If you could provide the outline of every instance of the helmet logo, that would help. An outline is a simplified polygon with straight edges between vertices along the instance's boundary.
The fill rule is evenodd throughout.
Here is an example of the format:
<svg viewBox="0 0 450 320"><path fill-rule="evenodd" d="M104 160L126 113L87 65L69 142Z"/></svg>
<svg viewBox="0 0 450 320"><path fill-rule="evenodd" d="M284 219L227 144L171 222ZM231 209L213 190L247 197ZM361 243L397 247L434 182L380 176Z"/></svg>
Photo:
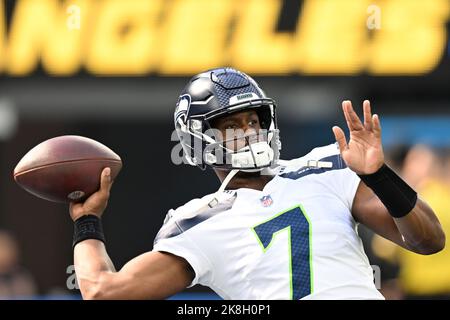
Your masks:
<svg viewBox="0 0 450 320"><path fill-rule="evenodd" d="M191 102L191 97L189 94L185 94L181 96L180 95L177 105L174 118L175 122L176 124L180 118L185 124L187 119L187 114L188 114Z"/></svg>

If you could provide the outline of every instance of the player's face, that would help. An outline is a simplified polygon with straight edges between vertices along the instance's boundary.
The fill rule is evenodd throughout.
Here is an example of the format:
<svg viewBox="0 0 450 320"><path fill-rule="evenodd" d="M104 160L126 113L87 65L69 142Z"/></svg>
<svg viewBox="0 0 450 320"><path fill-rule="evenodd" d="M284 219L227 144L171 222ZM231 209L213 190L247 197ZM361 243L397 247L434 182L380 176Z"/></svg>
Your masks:
<svg viewBox="0 0 450 320"><path fill-rule="evenodd" d="M212 123L212 127L220 131L224 141L226 140L225 147L235 151L245 147L247 144L252 143L252 140L257 140L258 138L257 134L261 129L260 121L257 113L253 110L247 110L238 112L216 119Z"/></svg>

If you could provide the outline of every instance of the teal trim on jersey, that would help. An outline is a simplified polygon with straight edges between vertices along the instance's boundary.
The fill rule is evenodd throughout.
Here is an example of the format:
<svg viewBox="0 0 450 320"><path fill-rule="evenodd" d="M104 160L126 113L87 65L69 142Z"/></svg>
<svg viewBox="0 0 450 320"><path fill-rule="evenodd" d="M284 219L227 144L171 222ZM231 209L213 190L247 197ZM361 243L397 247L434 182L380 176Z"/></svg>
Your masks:
<svg viewBox="0 0 450 320"><path fill-rule="evenodd" d="M287 230L288 240L289 274L290 284L290 299L297 299L312 293L314 289L313 278L312 249L312 226L309 218L302 205L297 205L280 213L254 226L252 230L262 250L265 254L270 248L276 235ZM292 253L292 225L294 224L296 233L301 232L305 221L308 225L307 230L308 234L307 239L307 243L297 243L295 248L296 261L294 261ZM283 214L291 214L298 209L305 220L298 219L294 216L292 220L292 223L282 228L281 227L287 223L286 221L280 221ZM303 275L309 277L309 288L294 287L294 277L297 279L296 284ZM302 251L305 256L303 244L308 246L308 267L305 267L301 260L297 260L301 257ZM300 236L298 240L304 240L304 236ZM276 230L279 226L280 229Z"/></svg>
<svg viewBox="0 0 450 320"><path fill-rule="evenodd" d="M313 260L312 241L312 224L310 219L303 206L303 205L299 204L302 213L308 222L309 228L309 249L310 253L309 257L310 271L310 277L311 293L315 292L314 291L314 286L313 267L313 263L312 258Z"/></svg>

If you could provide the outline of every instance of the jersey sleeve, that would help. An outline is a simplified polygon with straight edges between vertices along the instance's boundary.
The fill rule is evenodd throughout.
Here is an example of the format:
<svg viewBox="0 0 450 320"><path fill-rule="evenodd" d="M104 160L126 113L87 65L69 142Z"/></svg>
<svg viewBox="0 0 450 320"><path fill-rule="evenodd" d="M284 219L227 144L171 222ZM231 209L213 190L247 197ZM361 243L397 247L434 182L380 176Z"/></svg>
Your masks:
<svg viewBox="0 0 450 320"><path fill-rule="evenodd" d="M154 242L153 251L167 252L185 259L193 269L195 276L189 287L191 287L197 284L203 284L208 283L208 279L210 279L211 265L209 261L202 251L192 238L198 237L194 234L199 232L197 228L192 228L186 231L183 230L177 222L175 210L170 210L167 216L164 224L157 235Z"/></svg>
<svg viewBox="0 0 450 320"><path fill-rule="evenodd" d="M345 169L341 169L336 175L340 177L337 179L335 189L338 196L345 204L350 210L352 209L353 201L357 191L360 181L361 181L357 174L350 169L346 167Z"/></svg>
<svg viewBox="0 0 450 320"><path fill-rule="evenodd" d="M330 186L335 194L345 205L351 211L355 195L360 182L360 179L357 174L346 166L346 164L342 158L337 143L317 149L316 153L319 155L319 159L323 161L330 161L333 165L329 172L330 174L328 181Z"/></svg>
<svg viewBox="0 0 450 320"><path fill-rule="evenodd" d="M346 164L342 158L337 143L335 143L321 148L317 148L316 152L320 160L325 161L330 161L333 165L330 171L331 175L329 180L330 186L335 194L345 205L351 211L355 195L360 182L360 179L357 174L347 167Z"/></svg>

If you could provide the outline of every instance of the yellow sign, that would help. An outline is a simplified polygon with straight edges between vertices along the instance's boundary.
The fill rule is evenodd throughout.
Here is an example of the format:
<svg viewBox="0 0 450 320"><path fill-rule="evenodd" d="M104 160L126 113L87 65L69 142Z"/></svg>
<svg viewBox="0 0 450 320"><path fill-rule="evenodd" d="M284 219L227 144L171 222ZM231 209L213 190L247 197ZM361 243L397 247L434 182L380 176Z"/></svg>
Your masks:
<svg viewBox="0 0 450 320"><path fill-rule="evenodd" d="M18 0L7 33L4 1L0 1L0 73L15 76L25 76L34 72L40 62L47 73L60 76L74 75L84 68L93 75L188 75L213 67L229 65L253 74L330 74L353 75L365 72L375 75L395 75L426 74L435 68L444 55L447 42L445 26L450 17L450 2L446 0L305 0L294 32L276 32L276 26L282 4L281 0L77 0L63 2L56 0Z"/></svg>

